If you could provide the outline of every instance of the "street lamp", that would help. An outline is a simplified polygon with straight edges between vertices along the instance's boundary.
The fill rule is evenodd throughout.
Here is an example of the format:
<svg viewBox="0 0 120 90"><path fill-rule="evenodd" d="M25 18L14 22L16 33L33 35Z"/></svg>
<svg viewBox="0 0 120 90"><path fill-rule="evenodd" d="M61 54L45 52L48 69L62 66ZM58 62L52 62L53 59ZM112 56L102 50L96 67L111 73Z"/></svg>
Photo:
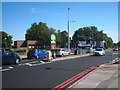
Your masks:
<svg viewBox="0 0 120 90"><path fill-rule="evenodd" d="M68 8L68 49L70 52L70 41L69 34L69 30L70 22L76 22L74 21L70 21L69 18L69 12L70 8Z"/></svg>

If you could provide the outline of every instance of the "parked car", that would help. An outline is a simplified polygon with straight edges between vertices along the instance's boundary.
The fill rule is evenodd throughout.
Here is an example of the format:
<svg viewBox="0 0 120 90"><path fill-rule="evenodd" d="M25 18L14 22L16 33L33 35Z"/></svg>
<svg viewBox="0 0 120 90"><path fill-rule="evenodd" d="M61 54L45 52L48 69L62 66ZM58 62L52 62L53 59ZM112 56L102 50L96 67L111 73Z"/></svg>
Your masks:
<svg viewBox="0 0 120 90"><path fill-rule="evenodd" d="M118 51L118 48L113 48L113 51Z"/></svg>
<svg viewBox="0 0 120 90"><path fill-rule="evenodd" d="M63 48L58 48L56 49L52 49L51 51L52 53L55 52L56 56L63 56L61 57L69 55L70 53L67 49Z"/></svg>
<svg viewBox="0 0 120 90"><path fill-rule="evenodd" d="M20 61L23 59L19 56L21 55L15 54L15 56L18 60L15 62L20 63Z"/></svg>
<svg viewBox="0 0 120 90"><path fill-rule="evenodd" d="M39 59L37 58L42 58L46 57L47 54L48 53L41 49L34 49L30 50L27 54L27 58L34 58Z"/></svg>
<svg viewBox="0 0 120 90"><path fill-rule="evenodd" d="M120 51L120 47L118 47L118 51Z"/></svg>
<svg viewBox="0 0 120 90"><path fill-rule="evenodd" d="M105 50L102 48L97 48L95 49L97 50L93 51L93 55L101 55L99 56L105 55Z"/></svg>
<svg viewBox="0 0 120 90"><path fill-rule="evenodd" d="M21 59L20 56L14 53L9 49L6 49L0 48L0 59L1 57L0 61L1 59L0 64L1 65L14 64L19 64Z"/></svg>

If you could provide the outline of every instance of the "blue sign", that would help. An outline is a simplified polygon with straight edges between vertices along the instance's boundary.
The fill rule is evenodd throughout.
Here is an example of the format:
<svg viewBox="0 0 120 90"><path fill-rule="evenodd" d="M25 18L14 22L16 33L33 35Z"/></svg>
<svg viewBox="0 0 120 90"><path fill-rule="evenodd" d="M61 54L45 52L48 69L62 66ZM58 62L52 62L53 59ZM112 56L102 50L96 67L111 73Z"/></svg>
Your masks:
<svg viewBox="0 0 120 90"><path fill-rule="evenodd" d="M51 41L51 43L56 43L56 41Z"/></svg>

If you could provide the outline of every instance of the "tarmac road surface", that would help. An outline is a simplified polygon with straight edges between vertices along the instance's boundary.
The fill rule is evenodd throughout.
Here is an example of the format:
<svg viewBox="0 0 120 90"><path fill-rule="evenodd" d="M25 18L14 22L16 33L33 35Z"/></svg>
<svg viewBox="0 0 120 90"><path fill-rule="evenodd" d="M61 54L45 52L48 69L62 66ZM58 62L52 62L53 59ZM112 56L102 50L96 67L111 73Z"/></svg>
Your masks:
<svg viewBox="0 0 120 90"><path fill-rule="evenodd" d="M72 77L85 70L90 67L95 66L99 64L103 64L116 58L117 58L117 54L113 54L113 52L112 51L108 51L105 56L92 56L82 57L74 59L64 60L65 61L48 62L40 61L39 63L38 61L33 63L28 63L30 62L24 64L24 63L20 65L16 65L10 68L9 69L9 70L2 71L2 87L5 88L52 88L58 85Z"/></svg>

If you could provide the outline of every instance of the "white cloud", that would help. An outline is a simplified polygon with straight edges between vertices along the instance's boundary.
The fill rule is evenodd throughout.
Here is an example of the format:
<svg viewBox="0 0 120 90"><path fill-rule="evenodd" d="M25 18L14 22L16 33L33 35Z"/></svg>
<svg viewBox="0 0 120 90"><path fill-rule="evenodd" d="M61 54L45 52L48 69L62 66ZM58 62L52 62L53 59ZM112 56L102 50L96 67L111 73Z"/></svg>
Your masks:
<svg viewBox="0 0 120 90"><path fill-rule="evenodd" d="M39 13L39 10L36 8L32 8L31 11L33 13Z"/></svg>

